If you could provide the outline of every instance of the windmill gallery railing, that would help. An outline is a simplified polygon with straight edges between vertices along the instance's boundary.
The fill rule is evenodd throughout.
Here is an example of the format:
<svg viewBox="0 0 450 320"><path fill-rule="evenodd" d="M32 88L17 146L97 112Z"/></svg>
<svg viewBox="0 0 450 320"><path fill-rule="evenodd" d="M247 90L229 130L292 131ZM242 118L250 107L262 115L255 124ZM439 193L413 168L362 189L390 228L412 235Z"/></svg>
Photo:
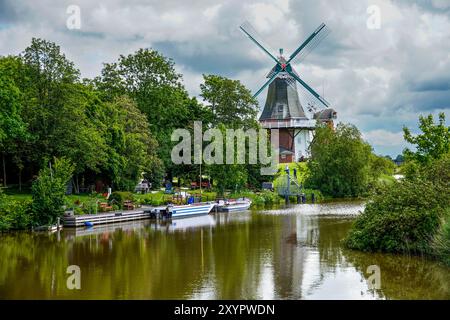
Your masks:
<svg viewBox="0 0 450 320"><path fill-rule="evenodd" d="M287 128L311 128L311 129L315 128L316 124L316 120L302 119L298 119L292 118L294 119L272 119L260 121L262 127L266 129Z"/></svg>

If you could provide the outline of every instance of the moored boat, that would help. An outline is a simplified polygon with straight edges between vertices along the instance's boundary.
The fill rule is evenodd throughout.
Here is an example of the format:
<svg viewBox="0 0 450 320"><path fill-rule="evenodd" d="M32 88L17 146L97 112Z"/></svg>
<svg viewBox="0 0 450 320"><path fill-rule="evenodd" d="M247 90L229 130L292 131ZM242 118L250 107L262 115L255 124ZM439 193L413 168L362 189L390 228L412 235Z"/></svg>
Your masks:
<svg viewBox="0 0 450 320"><path fill-rule="evenodd" d="M252 203L250 199L248 199L244 198L244 199L233 200L225 201L223 205L219 206L220 210L225 212L244 211L249 209Z"/></svg>
<svg viewBox="0 0 450 320"><path fill-rule="evenodd" d="M204 215L209 214L216 204L211 202L211 203L207 202L209 203L199 203L184 205L169 206L168 205L167 210L169 214L169 217L174 218L199 215Z"/></svg>

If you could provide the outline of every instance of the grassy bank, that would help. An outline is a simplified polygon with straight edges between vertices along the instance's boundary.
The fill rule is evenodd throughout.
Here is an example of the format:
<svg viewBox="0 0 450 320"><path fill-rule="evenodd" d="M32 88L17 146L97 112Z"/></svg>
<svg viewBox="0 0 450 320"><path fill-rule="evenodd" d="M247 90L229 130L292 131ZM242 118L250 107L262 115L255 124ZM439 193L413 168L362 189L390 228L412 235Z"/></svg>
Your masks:
<svg viewBox="0 0 450 320"><path fill-rule="evenodd" d="M364 212L356 220L345 242L346 246L350 248L365 251L376 251L427 255L436 257L450 265L450 156L423 168L418 174L400 181L384 185L371 196Z"/></svg>

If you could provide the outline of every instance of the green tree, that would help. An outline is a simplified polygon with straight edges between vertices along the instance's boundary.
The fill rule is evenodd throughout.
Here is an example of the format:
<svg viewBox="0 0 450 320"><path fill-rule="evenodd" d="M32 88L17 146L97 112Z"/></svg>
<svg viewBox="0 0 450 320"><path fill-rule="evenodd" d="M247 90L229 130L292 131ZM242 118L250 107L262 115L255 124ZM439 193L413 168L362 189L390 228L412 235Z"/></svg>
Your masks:
<svg viewBox="0 0 450 320"><path fill-rule="evenodd" d="M258 110L257 100L254 98L249 90L237 80L233 80L217 75L203 75L204 81L200 86L201 92L201 96L206 104L206 107L209 112L209 126L226 128L231 129L261 129L256 118ZM210 165L208 169L215 181L218 183L219 191L222 192L226 189L234 191L242 189L248 183L254 186L260 186L262 181L268 180L266 176L261 176L260 172L261 164L248 164L218 165ZM248 160L249 149L248 144L245 145L245 156Z"/></svg>
<svg viewBox="0 0 450 320"><path fill-rule="evenodd" d="M443 255L443 258L450 262L449 250L443 244L450 242L449 234L447 229L450 224L450 158L447 153L443 158L431 161L428 165L424 166L418 175L406 178L392 184L381 186L371 197L363 213L356 220L347 238L346 243L350 248L367 251L378 251L420 253Z"/></svg>
<svg viewBox="0 0 450 320"><path fill-rule="evenodd" d="M450 127L445 125L445 113L439 113L439 123L435 123L432 115L431 114L426 117L422 116L419 117L419 128L423 133L413 136L409 128L405 127L403 128L405 141L416 146L416 151L414 152L408 149L403 150L406 160L418 161L420 163L428 163L432 160L441 158L445 154L450 152Z"/></svg>
<svg viewBox="0 0 450 320"><path fill-rule="evenodd" d="M416 144L416 152L405 150L406 162L402 169L405 174L405 178L394 183L382 186L371 196L363 214L357 218L346 240L347 246L354 249L369 251L410 252L437 256L450 265L450 253L448 245L450 241L450 153L448 147L448 127L444 126L445 120L444 114L440 114L439 124L434 124L432 116L420 117L420 127L423 133L413 137L408 129L404 128L405 138L408 142Z"/></svg>
<svg viewBox="0 0 450 320"><path fill-rule="evenodd" d="M369 169L370 173L375 180L383 174L388 175L393 175L394 173L395 165L392 159L386 157L380 156L378 156L372 153L369 158L370 169L369 167Z"/></svg>
<svg viewBox="0 0 450 320"><path fill-rule="evenodd" d="M313 188L320 189L323 193L334 197L355 196L361 195L367 191L370 178L370 167L371 147L361 137L359 130L353 125L339 123L335 130L327 125L321 125L316 128L315 136L310 146L311 150L311 158L308 164L310 174L307 180L307 185Z"/></svg>
<svg viewBox="0 0 450 320"><path fill-rule="evenodd" d="M14 158L16 165L20 166L21 164L17 156L21 151L19 145L28 138L27 127L21 116L22 108L22 94L16 83L14 76L21 61L13 57L0 58L0 152L2 156L2 169L3 183L5 187L7 182L6 171L6 154L16 155Z"/></svg>
<svg viewBox="0 0 450 320"><path fill-rule="evenodd" d="M106 172L117 189L121 189L130 190L134 188L139 179L143 174L151 178L155 176L158 177L161 170L162 164L156 153L158 143L152 136L148 129L149 125L146 116L140 111L132 100L126 97L119 97L105 104L103 118L101 120L104 124L106 142L108 146L108 161L106 167Z"/></svg>
<svg viewBox="0 0 450 320"><path fill-rule="evenodd" d="M52 165L49 161L49 166L45 166L40 170L38 178L33 182L32 191L33 204L32 202L33 222L36 225L45 225L54 224L58 218L63 214L63 206L65 202L65 194L68 182L71 179L74 168L73 164L68 160L64 158L59 159L55 158Z"/></svg>
<svg viewBox="0 0 450 320"><path fill-rule="evenodd" d="M258 105L256 100L248 89L237 80L233 80L217 75L203 75L204 81L200 86L201 92L201 96L206 103L212 114L211 123L214 127L221 123L230 128L248 128L250 127L257 128L258 124L256 120L256 116L258 111Z"/></svg>
<svg viewBox="0 0 450 320"><path fill-rule="evenodd" d="M158 154L169 171L172 166L170 155L172 144L170 138L172 131L177 128L186 128L194 118L197 113L201 112L201 106L189 97L181 82L182 78L175 70L173 61L165 57L155 50L147 49L140 49L134 53L127 56L121 55L116 63L105 63L101 76L94 81L106 99L110 101L119 96L127 95L135 101L138 107L147 117L150 131L159 143Z"/></svg>
<svg viewBox="0 0 450 320"><path fill-rule="evenodd" d="M105 144L95 123L91 122L92 110L99 101L93 94L91 89L79 83L79 72L72 62L68 60L57 45L48 41L33 38L30 46L26 48L21 57L24 65L23 72L27 75L21 86L24 93L24 103L23 118L27 123L33 138L28 147L33 155L33 161L38 168L44 159L54 157L68 157L75 165L75 173L79 174L87 169L95 171L106 161Z"/></svg>
<svg viewBox="0 0 450 320"><path fill-rule="evenodd" d="M21 57L25 65L26 79L23 85L23 90L27 106L24 115L25 120L29 123L30 131L35 133L36 138L34 142L35 150L39 151L40 161L45 157L51 157L56 154L55 149L59 148L57 142L58 136L55 130L65 118L61 113L66 101L68 91L72 89L71 85L78 81L79 77L79 72L69 60L60 52L60 47L53 43L45 40L33 38L30 46L26 48Z"/></svg>

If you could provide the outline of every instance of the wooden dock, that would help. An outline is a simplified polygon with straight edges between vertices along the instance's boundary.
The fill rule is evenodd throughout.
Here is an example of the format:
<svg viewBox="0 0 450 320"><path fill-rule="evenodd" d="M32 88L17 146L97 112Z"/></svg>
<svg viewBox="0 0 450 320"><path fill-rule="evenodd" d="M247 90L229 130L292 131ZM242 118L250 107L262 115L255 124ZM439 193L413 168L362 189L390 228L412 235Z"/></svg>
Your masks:
<svg viewBox="0 0 450 320"><path fill-rule="evenodd" d="M156 208L152 207L143 207L138 209L132 210L128 210L116 211L104 213L93 214L79 215L65 215L63 218L63 223L64 227L79 227L84 226L88 223L95 225L128 221L136 220L147 219L151 218L151 212Z"/></svg>

